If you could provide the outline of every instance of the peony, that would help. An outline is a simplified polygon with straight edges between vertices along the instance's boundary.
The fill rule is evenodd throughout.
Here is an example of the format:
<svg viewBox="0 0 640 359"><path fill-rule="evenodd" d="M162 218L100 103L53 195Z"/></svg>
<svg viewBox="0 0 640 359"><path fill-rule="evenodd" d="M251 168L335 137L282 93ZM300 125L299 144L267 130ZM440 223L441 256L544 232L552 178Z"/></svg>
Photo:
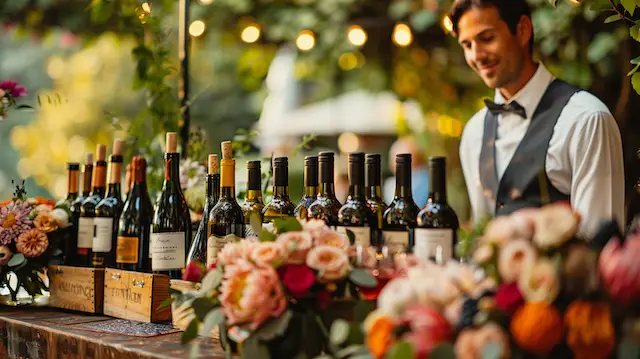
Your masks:
<svg viewBox="0 0 640 359"><path fill-rule="evenodd" d="M4 266L7 265L13 256L13 254L9 247L2 245L4 246L0 246L0 266Z"/></svg>
<svg viewBox="0 0 640 359"><path fill-rule="evenodd" d="M258 243L247 239L243 239L237 242L227 243L223 248L217 255L217 261L224 265L224 266L233 265L237 260L242 259L249 260L254 248L255 248Z"/></svg>
<svg viewBox="0 0 640 359"><path fill-rule="evenodd" d="M242 324L249 324L250 329L254 330L270 317L278 317L286 310L287 303L278 276L274 268L267 265L253 264L244 259L237 259L233 265L226 266L223 280L220 289L219 299L229 325Z"/></svg>
<svg viewBox="0 0 640 359"><path fill-rule="evenodd" d="M26 89L22 86L20 86L18 82L11 80L7 80L5 81L0 81L0 89L4 90L5 93L9 93L13 98L23 97L27 95L27 93Z"/></svg>
<svg viewBox="0 0 640 359"><path fill-rule="evenodd" d="M277 237L276 243L280 243L283 244L287 252L287 256L286 263L299 264L305 263L308 254L313 244L313 239L310 233L304 232L286 232Z"/></svg>
<svg viewBox="0 0 640 359"><path fill-rule="evenodd" d="M623 245L617 238L611 239L605 246L601 252L599 259L599 266L602 282L613 299L623 304L627 304L640 299L640 261L637 260L640 256L640 234L636 234L627 238Z"/></svg>
<svg viewBox="0 0 640 359"><path fill-rule="evenodd" d="M510 357L510 350L509 337L501 327L494 323L488 323L477 329L468 328L463 330L459 335L456 341L454 349L455 353L457 359L479 359L483 358L483 350L485 345L490 342L499 345L502 349L500 359L506 359Z"/></svg>
<svg viewBox="0 0 640 359"><path fill-rule="evenodd" d="M283 262L286 257L286 249L282 243L274 242L259 242L253 249L250 256L251 260L259 264L271 265L275 267L279 266Z"/></svg>
<svg viewBox="0 0 640 359"><path fill-rule="evenodd" d="M382 289L377 299L377 306L380 313L389 316L394 317L400 314L409 306L419 304L419 297L410 279L405 277L401 277L389 281Z"/></svg>
<svg viewBox="0 0 640 359"><path fill-rule="evenodd" d="M498 270L503 281L509 283L515 281L519 278L526 263L533 261L536 257L536 251L528 241L523 239L518 239L505 244L501 249L498 258Z"/></svg>
<svg viewBox="0 0 640 359"><path fill-rule="evenodd" d="M56 220L51 216L49 212L42 211L38 213L38 214L33 223L34 223L35 228L45 233L49 233L58 229L58 224Z"/></svg>
<svg viewBox="0 0 640 359"><path fill-rule="evenodd" d="M202 266L199 262L195 261L190 261L187 265L184 272L183 276L183 280L193 282L200 282L202 277Z"/></svg>
<svg viewBox="0 0 640 359"><path fill-rule="evenodd" d="M321 245L310 250L307 256L306 261L307 266L318 271L319 280L324 283L338 280L347 276L351 270L349 259L345 251L335 247L326 245Z"/></svg>
<svg viewBox="0 0 640 359"><path fill-rule="evenodd" d="M408 309L404 314L402 322L409 326L410 332L404 335L403 339L409 342L413 347L416 358L427 358L433 349L440 343L450 340L453 331L449 323L441 313L429 306L416 306Z"/></svg>
<svg viewBox="0 0 640 359"><path fill-rule="evenodd" d="M293 297L300 298L306 296L310 288L315 282L315 274L310 268L302 264L288 264L279 268L280 276L283 284L288 290Z"/></svg>
<svg viewBox="0 0 640 359"><path fill-rule="evenodd" d="M65 210L61 208L56 208L50 212L50 216L57 222L59 228L65 228L69 226L69 216L66 210Z"/></svg>
<svg viewBox="0 0 640 359"><path fill-rule="evenodd" d="M510 315L513 315L518 308L524 304L524 299L516 281L508 284L502 284L498 289L495 296L495 303L497 308L501 310Z"/></svg>
<svg viewBox="0 0 640 359"><path fill-rule="evenodd" d="M316 246L325 245L333 246L342 249L346 251L350 246L349 239L345 236L327 228L327 229L317 234L314 238L314 243Z"/></svg>
<svg viewBox="0 0 640 359"><path fill-rule="evenodd" d="M560 289L560 282L556 266L554 262L547 258L539 258L537 261L526 264L524 269L518 281L518 287L523 295L527 302L537 302L552 303L558 296Z"/></svg>
<svg viewBox="0 0 640 359"><path fill-rule="evenodd" d="M28 231L21 234L16 241L16 248L18 252L23 254L26 258L32 258L37 257L41 255L47 250L49 243L47 236L44 233L37 229L32 229Z"/></svg>
<svg viewBox="0 0 640 359"><path fill-rule="evenodd" d="M537 209L524 209L513 213L513 215L496 217L490 222L488 224L485 230L483 239L487 243L494 243L499 245L503 245L512 240L519 239L530 240L535 229L533 219L539 210Z"/></svg>
<svg viewBox="0 0 640 359"><path fill-rule="evenodd" d="M331 231L331 229L326 225L325 221L318 219L313 218L307 221L302 221L303 232L308 232L314 239L318 238L326 231Z"/></svg>
<svg viewBox="0 0 640 359"><path fill-rule="evenodd" d="M550 249L559 247L573 237L577 231L580 217L569 207L561 203L555 203L541 208L536 218L536 232L533 238L534 243L541 249Z"/></svg>

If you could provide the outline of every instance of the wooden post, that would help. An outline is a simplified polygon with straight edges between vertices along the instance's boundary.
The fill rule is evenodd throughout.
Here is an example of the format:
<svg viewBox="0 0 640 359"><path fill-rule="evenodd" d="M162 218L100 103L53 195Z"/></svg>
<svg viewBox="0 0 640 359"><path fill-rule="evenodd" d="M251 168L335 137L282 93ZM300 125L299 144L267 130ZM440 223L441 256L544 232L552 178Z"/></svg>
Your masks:
<svg viewBox="0 0 640 359"><path fill-rule="evenodd" d="M190 114L189 91L189 47L190 36L188 31L189 25L189 6L190 0L179 0L179 52L180 68L179 91L179 98L181 108L179 126L180 138L182 158L187 158L188 154L188 150L187 146L190 132Z"/></svg>

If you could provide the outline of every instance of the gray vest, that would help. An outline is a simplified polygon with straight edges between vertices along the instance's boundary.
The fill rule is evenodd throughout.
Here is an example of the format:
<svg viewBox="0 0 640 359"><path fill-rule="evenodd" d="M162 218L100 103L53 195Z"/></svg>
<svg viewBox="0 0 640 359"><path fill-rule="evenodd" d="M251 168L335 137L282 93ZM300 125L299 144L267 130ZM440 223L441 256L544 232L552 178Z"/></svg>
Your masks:
<svg viewBox="0 0 640 359"><path fill-rule="evenodd" d="M536 109L526 133L517 148L500 181L498 181L495 165L495 143L497 134L498 120L497 115L487 111L484 123L483 144L480 155L479 172L484 195L490 201L495 201L495 216L509 214L519 209L529 207L540 207L545 204L570 199L569 195L561 192L552 185L546 173L545 166L549 143L559 116L573 94L580 90L561 80L556 79L549 85Z"/></svg>

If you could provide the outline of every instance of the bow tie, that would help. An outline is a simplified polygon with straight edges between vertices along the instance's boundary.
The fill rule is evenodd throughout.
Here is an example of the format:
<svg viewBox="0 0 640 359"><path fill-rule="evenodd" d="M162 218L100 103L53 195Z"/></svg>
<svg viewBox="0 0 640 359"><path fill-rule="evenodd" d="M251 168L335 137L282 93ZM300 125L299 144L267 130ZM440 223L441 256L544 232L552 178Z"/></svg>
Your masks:
<svg viewBox="0 0 640 359"><path fill-rule="evenodd" d="M525 119L527 118L526 111L521 105L514 101L504 104L497 104L492 101L488 99L485 99L484 102L489 111L495 115L509 113L513 113L518 115Z"/></svg>

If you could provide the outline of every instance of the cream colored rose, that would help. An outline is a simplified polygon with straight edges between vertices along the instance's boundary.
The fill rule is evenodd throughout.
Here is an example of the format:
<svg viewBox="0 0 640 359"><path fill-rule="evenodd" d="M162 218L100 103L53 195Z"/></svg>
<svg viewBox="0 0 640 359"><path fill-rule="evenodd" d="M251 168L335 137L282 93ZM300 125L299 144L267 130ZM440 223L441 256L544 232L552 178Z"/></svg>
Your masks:
<svg viewBox="0 0 640 359"><path fill-rule="evenodd" d="M283 245L287 253L286 263L301 264L307 260L307 255L313 244L313 239L310 233L304 232L287 232L278 236L276 242Z"/></svg>
<svg viewBox="0 0 640 359"><path fill-rule="evenodd" d="M494 254L494 250L492 245L490 244L484 243L486 244L483 244L474 251L472 257L473 261L479 264L483 264L487 263L493 258Z"/></svg>
<svg viewBox="0 0 640 359"><path fill-rule="evenodd" d="M50 212L51 217L57 222L59 228L65 228L69 226L69 217L68 212L64 210L65 209L57 208Z"/></svg>
<svg viewBox="0 0 640 359"><path fill-rule="evenodd" d="M39 230L44 233L48 233L54 231L58 229L58 224L56 220L51 216L50 212L45 212L43 211L38 214L33 223L34 223L35 228Z"/></svg>
<svg viewBox="0 0 640 359"><path fill-rule="evenodd" d="M400 277L392 280L386 284L380 293L377 299L377 311L382 314L393 318L402 314L406 308L419 303L419 298L414 286L409 278L405 277Z"/></svg>
<svg viewBox="0 0 640 359"><path fill-rule="evenodd" d="M569 206L562 204L552 204L541 208L536 218L536 232L533 238L534 243L541 249L549 249L559 247L573 237L576 233L580 220L580 216L572 210Z"/></svg>
<svg viewBox="0 0 640 359"><path fill-rule="evenodd" d="M323 220L317 219L314 218L306 221L302 221L303 231L311 234L314 239L319 238L325 231L330 229Z"/></svg>
<svg viewBox="0 0 640 359"><path fill-rule="evenodd" d="M500 275L505 283L510 283L516 281L520 276L526 263L533 262L537 256L536 252L530 242L524 239L518 239L505 244L500 250L498 261L498 270Z"/></svg>
<svg viewBox="0 0 640 359"><path fill-rule="evenodd" d="M336 247L345 250L346 250L350 247L349 239L345 236L327 228L321 232L317 234L317 237L314 237L315 241L314 245L327 245Z"/></svg>
<svg viewBox="0 0 640 359"><path fill-rule="evenodd" d="M238 242L232 242L225 244L221 251L217 253L217 262L225 266L233 265L237 261L241 259L245 260L249 260L252 253L258 243L254 241L247 239L243 239Z"/></svg>
<svg viewBox="0 0 640 359"><path fill-rule="evenodd" d="M255 246L252 251L250 256L251 260L258 264L263 264L270 265L276 267L283 263L287 253L283 244L276 242L261 242Z"/></svg>
<svg viewBox="0 0 640 359"><path fill-rule="evenodd" d="M325 245L318 246L310 250L307 256L306 261L307 266L318 271L318 277L321 282L329 282L341 279L347 276L351 269L348 257L344 250L331 246Z"/></svg>
<svg viewBox="0 0 640 359"><path fill-rule="evenodd" d="M518 287L527 302L545 302L551 304L558 296L560 289L560 283L558 269L553 261L545 257L542 257L535 261L526 264L522 273L518 281Z"/></svg>

